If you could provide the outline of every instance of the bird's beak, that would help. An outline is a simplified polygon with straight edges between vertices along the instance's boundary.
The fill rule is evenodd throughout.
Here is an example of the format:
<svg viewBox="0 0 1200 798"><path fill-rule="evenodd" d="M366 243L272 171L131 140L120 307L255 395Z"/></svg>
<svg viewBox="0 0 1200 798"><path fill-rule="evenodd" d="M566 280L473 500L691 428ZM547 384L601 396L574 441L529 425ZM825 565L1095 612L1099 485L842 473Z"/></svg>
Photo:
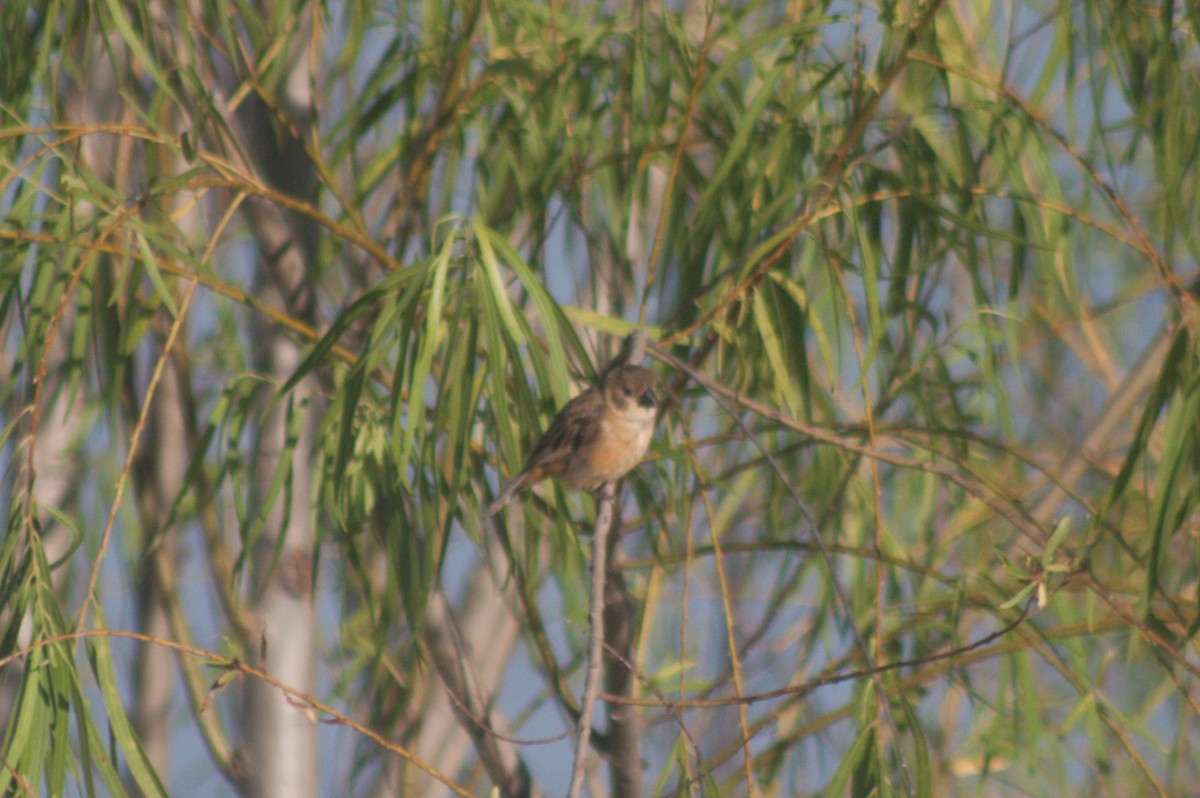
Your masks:
<svg viewBox="0 0 1200 798"><path fill-rule="evenodd" d="M653 407L657 405L659 397L655 389L654 388L650 388L642 394L638 403L644 407Z"/></svg>

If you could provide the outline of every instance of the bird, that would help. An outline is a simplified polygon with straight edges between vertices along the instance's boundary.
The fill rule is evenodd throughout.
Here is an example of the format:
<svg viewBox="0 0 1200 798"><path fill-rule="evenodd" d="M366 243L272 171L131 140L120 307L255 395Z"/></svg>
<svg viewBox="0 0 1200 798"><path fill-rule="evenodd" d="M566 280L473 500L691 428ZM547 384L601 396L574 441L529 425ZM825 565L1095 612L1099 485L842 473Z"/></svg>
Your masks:
<svg viewBox="0 0 1200 798"><path fill-rule="evenodd" d="M581 393L564 406L535 445L526 465L485 511L484 518L490 517L512 501L518 492L548 477L555 477L571 487L592 492L622 477L639 464L647 451L653 433L659 398L658 379L652 371L641 366L619 365L606 371L598 384Z"/></svg>

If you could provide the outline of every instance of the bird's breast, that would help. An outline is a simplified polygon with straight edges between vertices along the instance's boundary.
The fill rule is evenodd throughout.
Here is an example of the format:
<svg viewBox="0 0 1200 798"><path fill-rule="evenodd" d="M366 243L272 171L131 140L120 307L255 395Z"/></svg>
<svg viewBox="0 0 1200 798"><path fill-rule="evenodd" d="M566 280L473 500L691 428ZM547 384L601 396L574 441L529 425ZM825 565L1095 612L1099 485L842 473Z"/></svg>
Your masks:
<svg viewBox="0 0 1200 798"><path fill-rule="evenodd" d="M597 489L606 482L615 481L637 466L646 453L653 431L653 417L646 421L607 417L602 419L600 433L591 444L580 451L564 477L571 484L589 490Z"/></svg>

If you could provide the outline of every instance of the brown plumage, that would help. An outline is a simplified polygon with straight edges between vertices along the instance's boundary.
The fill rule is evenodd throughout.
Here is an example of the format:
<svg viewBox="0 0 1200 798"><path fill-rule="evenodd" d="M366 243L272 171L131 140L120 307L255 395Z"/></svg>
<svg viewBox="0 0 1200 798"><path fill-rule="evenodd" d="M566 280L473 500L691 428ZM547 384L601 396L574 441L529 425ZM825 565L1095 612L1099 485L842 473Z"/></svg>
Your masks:
<svg viewBox="0 0 1200 798"><path fill-rule="evenodd" d="M625 365L606 372L600 384L585 391L565 405L536 444L525 467L486 510L485 517L492 515L512 500L517 492L550 476L556 477L571 487L592 491L623 476L638 464L645 455L652 435L658 399L657 380L653 372L639 366Z"/></svg>

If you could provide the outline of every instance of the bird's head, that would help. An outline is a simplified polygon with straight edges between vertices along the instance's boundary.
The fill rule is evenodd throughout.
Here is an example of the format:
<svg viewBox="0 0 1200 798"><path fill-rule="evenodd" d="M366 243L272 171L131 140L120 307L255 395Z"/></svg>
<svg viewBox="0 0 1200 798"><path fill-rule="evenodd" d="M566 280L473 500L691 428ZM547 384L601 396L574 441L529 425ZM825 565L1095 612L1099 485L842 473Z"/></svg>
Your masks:
<svg viewBox="0 0 1200 798"><path fill-rule="evenodd" d="M639 366L624 365L610 371L604 377L603 389L606 402L615 410L631 420L653 420L659 399L658 379L652 371Z"/></svg>

